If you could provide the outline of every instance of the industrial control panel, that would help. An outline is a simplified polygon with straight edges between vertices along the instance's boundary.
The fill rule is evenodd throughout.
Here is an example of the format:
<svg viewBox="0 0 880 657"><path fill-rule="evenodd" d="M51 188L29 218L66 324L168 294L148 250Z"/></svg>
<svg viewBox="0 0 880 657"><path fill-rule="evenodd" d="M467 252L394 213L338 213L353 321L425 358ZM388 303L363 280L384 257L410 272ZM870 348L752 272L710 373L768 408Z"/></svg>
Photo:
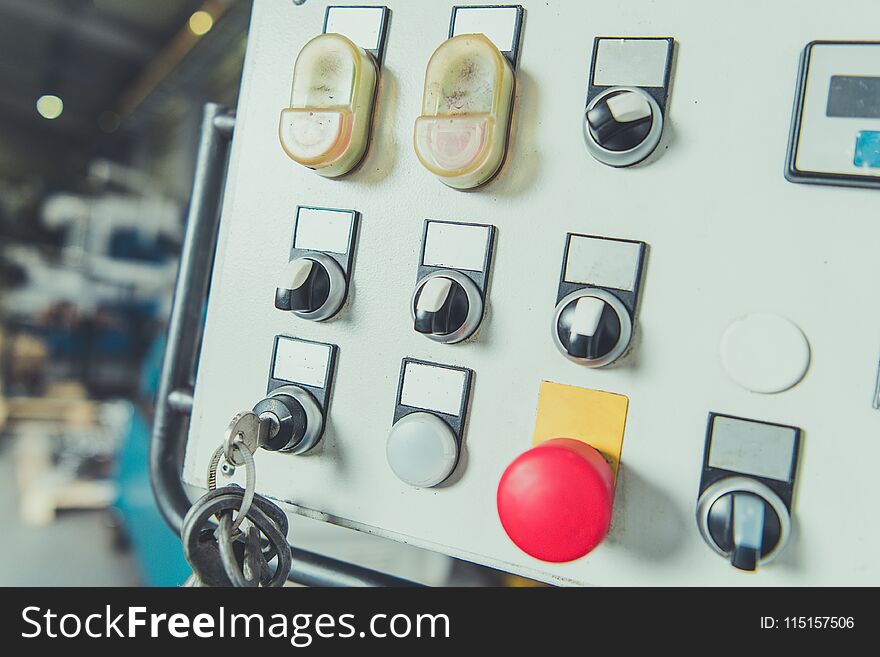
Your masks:
<svg viewBox="0 0 880 657"><path fill-rule="evenodd" d="M601 2L564 0L488 5L453 0L361 2L260 0L254 4L189 434L184 479L204 488L208 463L234 413L252 408L272 434L256 455L259 493L284 503L284 510L549 582L584 585L880 585L877 465L880 460L880 304L874 303L878 275L880 151L880 8L874 0L711 3L696 0Z"/></svg>

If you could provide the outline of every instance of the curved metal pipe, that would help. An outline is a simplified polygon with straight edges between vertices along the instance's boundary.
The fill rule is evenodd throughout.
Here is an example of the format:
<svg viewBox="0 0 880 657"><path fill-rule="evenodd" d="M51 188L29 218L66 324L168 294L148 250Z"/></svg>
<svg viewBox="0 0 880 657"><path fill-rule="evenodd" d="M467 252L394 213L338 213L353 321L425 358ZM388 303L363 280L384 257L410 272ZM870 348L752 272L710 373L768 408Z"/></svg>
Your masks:
<svg viewBox="0 0 880 657"><path fill-rule="evenodd" d="M229 133L218 131L215 125L221 117L228 119L235 115L216 104L210 103L205 105L183 248L181 254L172 307L168 324L166 347L159 382L149 461L150 476L157 502L162 515L174 531L179 534L183 516L191 504L181 479L183 437L186 416L170 407L168 398L179 388L192 388L202 329L202 314L212 270L226 160Z"/></svg>

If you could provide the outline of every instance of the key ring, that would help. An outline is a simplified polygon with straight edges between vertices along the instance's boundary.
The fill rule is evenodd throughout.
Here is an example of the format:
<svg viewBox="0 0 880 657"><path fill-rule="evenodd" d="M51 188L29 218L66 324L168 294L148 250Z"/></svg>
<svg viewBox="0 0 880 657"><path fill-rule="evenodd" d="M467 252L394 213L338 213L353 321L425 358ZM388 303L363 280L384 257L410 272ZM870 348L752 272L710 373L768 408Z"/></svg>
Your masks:
<svg viewBox="0 0 880 657"><path fill-rule="evenodd" d="M233 518L230 535L234 536L250 510L253 502L255 491L256 477L254 457L237 435L232 441L231 445L233 454L237 453L243 460L246 472L246 479L244 493L241 506ZM236 462L226 459L227 445L223 444L215 451L211 459L208 471L208 488L212 491L217 489L217 469L222 458L234 466Z"/></svg>
<svg viewBox="0 0 880 657"><path fill-rule="evenodd" d="M210 557L212 561L218 559L226 579L221 585L246 586L253 585L255 572L260 571L259 583L267 587L281 586L286 581L291 565L291 550L286 538L289 529L287 516L277 505L259 495L255 496L250 522L265 539L259 541L262 554L258 556L255 544L245 548L250 554L245 556L249 563L239 566L232 548L230 512L240 507L242 491L239 487L225 487L210 492L195 502L184 518L182 529L184 552L188 561L196 568L202 548L203 532L208 529L214 535L215 557ZM220 525L227 529L211 530L208 524L215 517L221 519ZM277 558L275 573L270 575L264 564ZM191 580L193 585L199 585L201 573L196 570L196 579ZM246 567L250 572L242 572Z"/></svg>
<svg viewBox="0 0 880 657"><path fill-rule="evenodd" d="M269 566L261 548L260 531L253 524L249 527L246 536L246 544L243 563L239 566L232 548L232 533L229 513L222 513L220 517L220 524L215 531L222 565L233 586L240 587L255 587L263 583L264 578L268 581L267 575ZM278 537L272 537L270 541Z"/></svg>

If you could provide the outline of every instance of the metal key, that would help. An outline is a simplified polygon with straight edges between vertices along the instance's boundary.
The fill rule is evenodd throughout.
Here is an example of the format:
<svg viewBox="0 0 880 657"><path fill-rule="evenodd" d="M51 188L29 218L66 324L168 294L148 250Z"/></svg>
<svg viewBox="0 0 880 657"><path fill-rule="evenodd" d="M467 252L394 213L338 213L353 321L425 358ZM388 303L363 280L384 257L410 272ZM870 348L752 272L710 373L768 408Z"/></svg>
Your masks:
<svg viewBox="0 0 880 657"><path fill-rule="evenodd" d="M237 462L231 447L237 438L252 455L256 453L258 449L266 444L271 436L273 428L277 425L277 418L267 413L265 417L259 417L251 411L244 411L233 417L224 434L225 457L227 461L234 466L240 466L244 463Z"/></svg>
<svg viewBox="0 0 880 657"><path fill-rule="evenodd" d="M233 522L232 531L234 535L249 512L255 490L255 468L252 455L271 438L273 428L277 427L277 418L268 413L266 418L261 418L251 411L244 411L233 417L224 434L223 445L213 454L208 471L208 489L215 490L217 482L217 469L221 459L225 461L221 469L224 474L229 477L233 476L237 467L244 465L247 469L246 491L242 505Z"/></svg>

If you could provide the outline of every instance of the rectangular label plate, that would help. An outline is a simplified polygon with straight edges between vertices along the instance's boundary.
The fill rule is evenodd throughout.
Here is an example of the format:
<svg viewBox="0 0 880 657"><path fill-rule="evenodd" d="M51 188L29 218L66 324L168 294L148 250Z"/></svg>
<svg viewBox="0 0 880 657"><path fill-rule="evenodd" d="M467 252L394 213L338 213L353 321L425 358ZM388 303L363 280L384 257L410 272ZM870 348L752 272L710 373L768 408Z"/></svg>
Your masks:
<svg viewBox="0 0 880 657"><path fill-rule="evenodd" d="M490 245L491 231L490 226L430 221L427 226L422 265L442 267L480 272L485 270L488 249Z"/></svg>
<svg viewBox="0 0 880 657"><path fill-rule="evenodd" d="M400 398L400 403L407 406L429 410L455 416L459 415L466 389L467 372L463 370L412 362L408 362L405 368Z"/></svg>
<svg viewBox="0 0 880 657"><path fill-rule="evenodd" d="M273 378L319 388L325 388L333 349L330 345L299 340L292 338L279 337L272 370Z"/></svg>
<svg viewBox="0 0 880 657"><path fill-rule="evenodd" d="M628 398L624 395L582 388L545 381L540 386L536 419L533 436L533 446L557 437L567 437L587 443L605 456L616 476L619 465L628 408Z"/></svg>
<svg viewBox="0 0 880 657"><path fill-rule="evenodd" d="M642 249L641 243L603 238L571 235L564 277L565 282L613 288L632 292L636 286Z"/></svg>
<svg viewBox="0 0 880 657"><path fill-rule="evenodd" d="M598 43L593 84L599 86L618 86L663 87L666 79L667 63L671 48L668 39L651 39L601 38Z"/></svg>

